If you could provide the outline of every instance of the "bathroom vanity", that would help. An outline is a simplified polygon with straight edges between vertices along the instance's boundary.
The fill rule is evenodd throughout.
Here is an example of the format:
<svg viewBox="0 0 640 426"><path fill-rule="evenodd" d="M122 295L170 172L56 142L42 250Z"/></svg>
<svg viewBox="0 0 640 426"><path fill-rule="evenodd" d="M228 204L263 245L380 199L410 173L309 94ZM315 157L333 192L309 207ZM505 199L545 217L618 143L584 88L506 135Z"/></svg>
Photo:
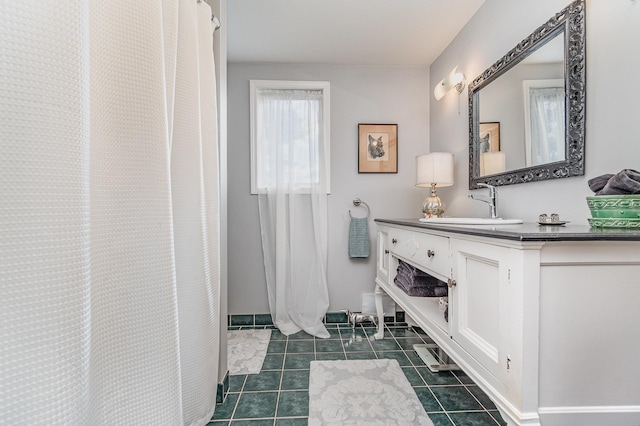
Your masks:
<svg viewBox="0 0 640 426"><path fill-rule="evenodd" d="M382 315L382 294L388 294L411 319L426 332L445 353L488 394L509 425L577 426L604 425L640 425L640 231L591 229L586 226L540 226L533 224L498 226L469 226L425 224L415 219L377 219L377 254L376 299L378 315ZM440 298L410 297L393 282L400 259L449 284L447 321Z"/></svg>

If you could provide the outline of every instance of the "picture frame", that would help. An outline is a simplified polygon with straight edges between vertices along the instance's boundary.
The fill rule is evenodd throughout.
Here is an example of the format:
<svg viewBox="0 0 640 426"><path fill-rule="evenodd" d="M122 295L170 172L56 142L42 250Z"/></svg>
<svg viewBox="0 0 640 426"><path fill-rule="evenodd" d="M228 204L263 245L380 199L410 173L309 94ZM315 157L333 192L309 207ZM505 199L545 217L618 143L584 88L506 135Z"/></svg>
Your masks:
<svg viewBox="0 0 640 426"><path fill-rule="evenodd" d="M358 126L358 173L398 173L398 128L397 124L374 124L360 123Z"/></svg>
<svg viewBox="0 0 640 426"><path fill-rule="evenodd" d="M479 130L478 153L492 152L500 151L500 122L479 122Z"/></svg>

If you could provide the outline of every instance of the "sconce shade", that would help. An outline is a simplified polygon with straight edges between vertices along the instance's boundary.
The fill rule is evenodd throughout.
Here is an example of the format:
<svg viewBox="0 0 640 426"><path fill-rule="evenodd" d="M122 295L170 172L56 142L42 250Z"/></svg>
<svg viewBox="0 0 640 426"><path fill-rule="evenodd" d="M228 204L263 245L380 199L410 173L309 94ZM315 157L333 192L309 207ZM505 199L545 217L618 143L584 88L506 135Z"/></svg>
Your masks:
<svg viewBox="0 0 640 426"><path fill-rule="evenodd" d="M485 176L504 172L506 169L506 158L505 153L498 151L493 152L486 152L480 154L480 176Z"/></svg>
<svg viewBox="0 0 640 426"><path fill-rule="evenodd" d="M434 90L434 94L435 98L439 101L446 93L455 88L458 93L462 92L465 86L465 77L463 73L458 72L458 65L449 73L449 75L442 80L435 86Z"/></svg>
<svg viewBox="0 0 640 426"><path fill-rule="evenodd" d="M416 186L421 187L430 187L434 184L439 187L453 186L454 182L453 163L454 158L453 154L444 152L435 152L421 155L416 157Z"/></svg>

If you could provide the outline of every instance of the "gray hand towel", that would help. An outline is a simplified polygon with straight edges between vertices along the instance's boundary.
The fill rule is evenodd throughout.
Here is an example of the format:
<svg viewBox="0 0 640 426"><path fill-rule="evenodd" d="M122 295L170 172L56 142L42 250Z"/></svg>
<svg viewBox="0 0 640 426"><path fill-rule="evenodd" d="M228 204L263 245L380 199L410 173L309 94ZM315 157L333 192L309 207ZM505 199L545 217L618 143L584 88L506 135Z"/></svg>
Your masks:
<svg viewBox="0 0 640 426"><path fill-rule="evenodd" d="M397 271L399 272L403 271L415 276L425 276L429 277L430 275L428 273L421 270L401 260L399 260L399 265Z"/></svg>
<svg viewBox="0 0 640 426"><path fill-rule="evenodd" d="M401 280L396 277L394 280L395 284L410 296L417 297L444 297L448 295L448 286L440 287L428 287L417 286L419 287L408 286Z"/></svg>
<svg viewBox="0 0 640 426"><path fill-rule="evenodd" d="M603 189L611 177L613 177L613 174L606 174L592 178L588 180L588 185L591 190L595 193Z"/></svg>
<svg viewBox="0 0 640 426"><path fill-rule="evenodd" d="M352 258L367 258L369 255L370 244L369 239L368 218L351 218L349 230L349 256Z"/></svg>
<svg viewBox="0 0 640 426"><path fill-rule="evenodd" d="M625 169L611 177L603 188L595 194L597 195L617 195L640 194L640 172L632 169Z"/></svg>

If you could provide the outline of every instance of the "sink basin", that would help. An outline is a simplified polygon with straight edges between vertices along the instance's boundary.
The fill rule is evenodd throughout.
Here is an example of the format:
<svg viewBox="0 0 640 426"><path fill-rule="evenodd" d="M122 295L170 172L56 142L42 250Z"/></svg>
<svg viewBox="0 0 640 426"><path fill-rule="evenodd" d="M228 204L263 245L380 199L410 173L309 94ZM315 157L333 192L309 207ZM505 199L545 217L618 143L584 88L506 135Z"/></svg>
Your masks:
<svg viewBox="0 0 640 426"><path fill-rule="evenodd" d="M424 223L442 224L463 225L509 225L522 224L524 220L516 219L506 219L498 218L494 219L488 218L471 218L449 217L435 217L431 218L420 218L419 220Z"/></svg>

